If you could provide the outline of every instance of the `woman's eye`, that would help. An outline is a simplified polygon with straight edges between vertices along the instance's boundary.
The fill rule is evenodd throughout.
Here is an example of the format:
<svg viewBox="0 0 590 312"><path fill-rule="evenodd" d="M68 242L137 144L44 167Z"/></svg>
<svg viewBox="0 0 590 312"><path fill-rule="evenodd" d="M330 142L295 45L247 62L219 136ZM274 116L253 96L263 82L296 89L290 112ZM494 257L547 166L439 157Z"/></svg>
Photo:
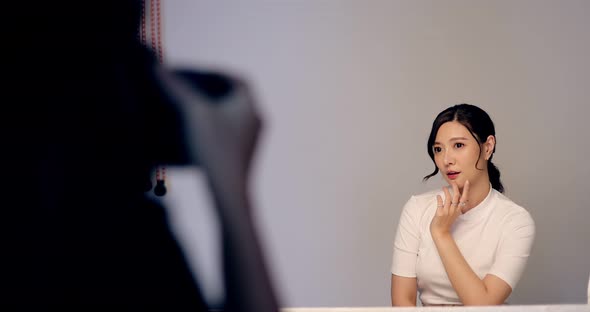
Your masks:
<svg viewBox="0 0 590 312"><path fill-rule="evenodd" d="M464 144L462 143L456 143L455 146L456 148L460 148L464 146Z"/></svg>
<svg viewBox="0 0 590 312"><path fill-rule="evenodd" d="M442 151L442 148L440 147L434 147L433 149L434 153L438 153Z"/></svg>

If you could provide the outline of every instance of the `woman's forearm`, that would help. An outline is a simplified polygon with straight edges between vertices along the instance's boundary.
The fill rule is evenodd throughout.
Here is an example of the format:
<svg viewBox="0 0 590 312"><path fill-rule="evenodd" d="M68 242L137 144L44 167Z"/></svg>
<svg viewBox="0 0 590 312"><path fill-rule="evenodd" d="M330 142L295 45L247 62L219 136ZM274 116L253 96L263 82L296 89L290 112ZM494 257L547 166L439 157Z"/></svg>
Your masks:
<svg viewBox="0 0 590 312"><path fill-rule="evenodd" d="M459 298L464 305L491 305L504 303L503 301L499 302L490 295L484 281L477 276L465 259L461 253L456 243L450 233L439 234L437 235L433 234L433 238L441 259L450 281Z"/></svg>

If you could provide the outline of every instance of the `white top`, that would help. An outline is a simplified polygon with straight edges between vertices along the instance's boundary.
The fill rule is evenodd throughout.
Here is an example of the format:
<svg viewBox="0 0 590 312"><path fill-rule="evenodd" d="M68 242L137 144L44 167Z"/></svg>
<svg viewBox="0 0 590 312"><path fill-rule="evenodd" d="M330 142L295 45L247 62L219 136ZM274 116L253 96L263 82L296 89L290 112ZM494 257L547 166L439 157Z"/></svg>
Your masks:
<svg viewBox="0 0 590 312"><path fill-rule="evenodd" d="M490 192L480 204L459 217L452 226L451 233L460 251L475 273L482 279L488 274L492 274L502 279L514 289L525 267L534 238L535 230L534 221L526 210L491 187ZM437 208L436 194L444 198L444 192L440 190L413 196L408 200L401 214L394 244L391 273L403 277L416 277L420 299L423 304L461 304L461 303L448 278L430 232L430 225Z"/></svg>

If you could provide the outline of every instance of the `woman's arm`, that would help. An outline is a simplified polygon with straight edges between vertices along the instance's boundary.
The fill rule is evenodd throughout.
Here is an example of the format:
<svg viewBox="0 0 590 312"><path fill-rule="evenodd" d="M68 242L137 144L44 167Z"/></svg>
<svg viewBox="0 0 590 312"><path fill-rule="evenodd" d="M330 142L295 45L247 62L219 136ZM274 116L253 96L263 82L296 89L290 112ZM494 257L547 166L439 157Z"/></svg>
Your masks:
<svg viewBox="0 0 590 312"><path fill-rule="evenodd" d="M489 274L485 276L483 280L478 277L469 265L461 253L450 232L451 225L461 213L461 209L458 203L466 202L469 186L468 181L459 200L460 193L457 185L453 183L454 194L452 200L446 200L444 204L440 196L437 197L438 205L437 213L431 224L431 234L449 279L459 298L464 305L495 305L504 303L510 294L512 290L509 284L494 275ZM450 199L451 197L447 188L444 188L445 198Z"/></svg>
<svg viewBox="0 0 590 312"><path fill-rule="evenodd" d="M483 280L478 277L468 264L458 248L455 242L450 234L432 235L439 254L450 281L461 301L465 305L494 305L503 304L510 294L512 290L510 286L500 278L490 274L486 275Z"/></svg>
<svg viewBox="0 0 590 312"><path fill-rule="evenodd" d="M416 306L417 289L416 266L420 241L420 235L418 225L417 215L421 214L416 212L419 207L413 195L406 203L401 213L395 238L391 272L391 301L393 306Z"/></svg>
<svg viewBox="0 0 590 312"><path fill-rule="evenodd" d="M403 277L392 274L391 283L391 298L392 306L416 306L417 290L417 279L415 278Z"/></svg>

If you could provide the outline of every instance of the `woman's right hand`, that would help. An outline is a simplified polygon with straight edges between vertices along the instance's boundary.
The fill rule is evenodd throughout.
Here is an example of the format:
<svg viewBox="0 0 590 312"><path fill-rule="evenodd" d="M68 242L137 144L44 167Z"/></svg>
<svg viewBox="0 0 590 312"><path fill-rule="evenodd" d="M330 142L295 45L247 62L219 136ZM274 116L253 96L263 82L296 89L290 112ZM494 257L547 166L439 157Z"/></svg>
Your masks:
<svg viewBox="0 0 590 312"><path fill-rule="evenodd" d="M453 182L452 181L453 193L452 199L448 187L442 187L445 194L445 198L444 202L440 195L437 195L437 211L430 225L430 230L433 237L438 236L450 235L450 230L457 217L462 214L461 208L466 205L469 191L469 181L466 181L462 193L460 193L457 183Z"/></svg>

